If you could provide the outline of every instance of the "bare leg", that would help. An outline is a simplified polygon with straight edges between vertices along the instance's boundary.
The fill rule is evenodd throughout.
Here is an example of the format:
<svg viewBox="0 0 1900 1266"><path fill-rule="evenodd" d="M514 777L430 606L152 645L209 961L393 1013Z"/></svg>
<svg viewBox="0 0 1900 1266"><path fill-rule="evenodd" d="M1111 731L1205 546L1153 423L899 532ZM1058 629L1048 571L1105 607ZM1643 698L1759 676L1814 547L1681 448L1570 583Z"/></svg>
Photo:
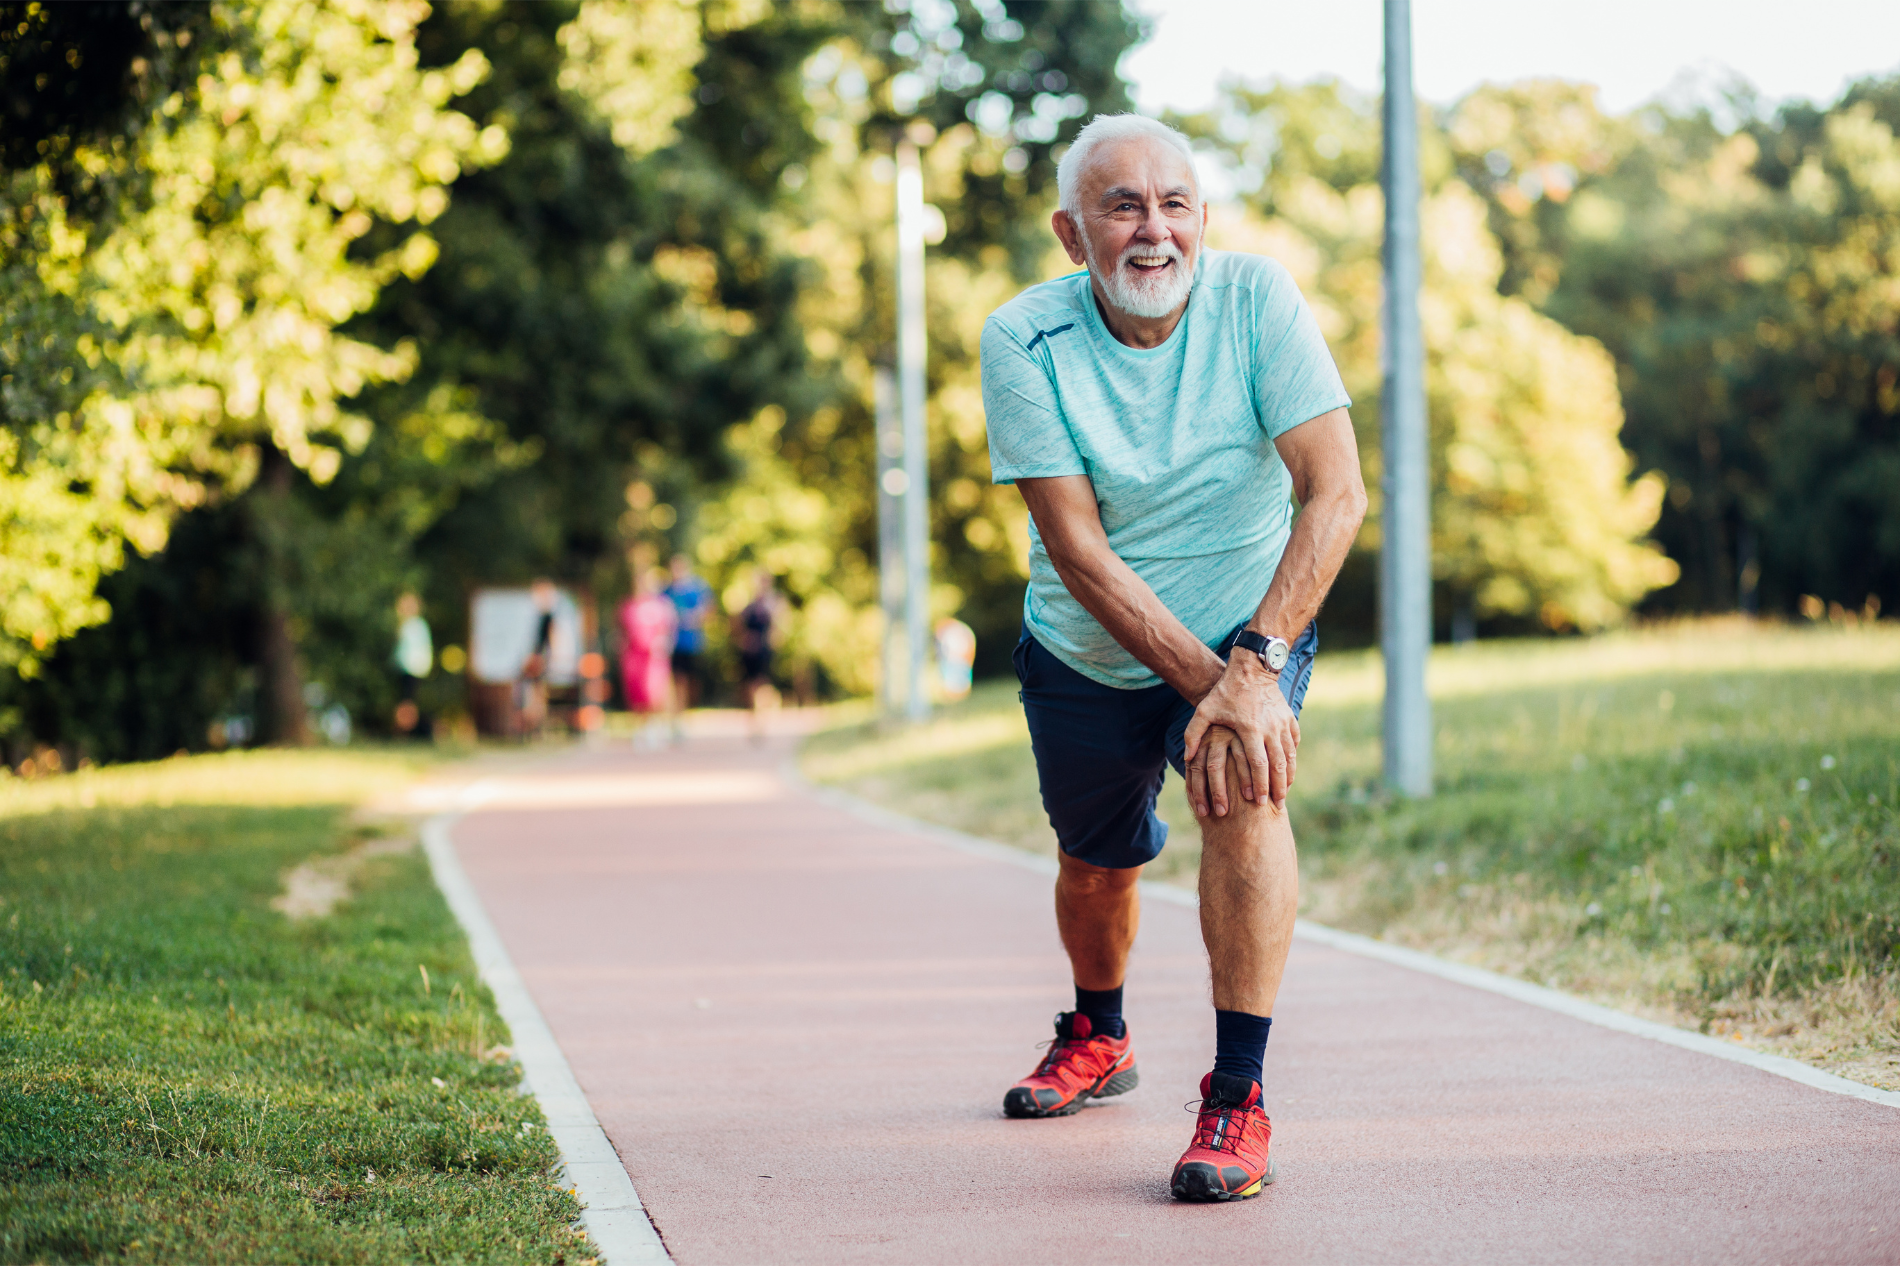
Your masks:
<svg viewBox="0 0 1900 1266"><path fill-rule="evenodd" d="M1298 874L1296 849L1288 815L1265 800L1258 804L1242 799L1238 777L1230 764L1227 771L1229 811L1226 816L1199 819L1204 840L1199 879L1201 925L1211 967L1213 1000L1215 1008L1271 1017L1283 973L1298 905Z"/></svg>
<svg viewBox="0 0 1900 1266"><path fill-rule="evenodd" d="M755 744L764 740L764 719L762 713L762 696L767 684L766 679L753 679L744 683L744 693L748 710L748 722L750 738Z"/></svg>
<svg viewBox="0 0 1900 1266"><path fill-rule="evenodd" d="M1088 990L1110 990L1122 985L1139 921L1138 881L1141 868L1104 869L1062 854L1055 892L1057 922L1061 939L1071 961L1075 985Z"/></svg>

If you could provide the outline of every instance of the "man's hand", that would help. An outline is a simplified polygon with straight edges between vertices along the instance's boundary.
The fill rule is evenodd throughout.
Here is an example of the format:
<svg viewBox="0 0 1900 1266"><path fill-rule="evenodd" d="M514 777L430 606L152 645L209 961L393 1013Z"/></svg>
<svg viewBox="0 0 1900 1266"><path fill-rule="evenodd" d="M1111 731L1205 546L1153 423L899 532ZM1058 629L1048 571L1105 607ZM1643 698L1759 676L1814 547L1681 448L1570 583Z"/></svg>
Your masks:
<svg viewBox="0 0 1900 1266"><path fill-rule="evenodd" d="M1229 810L1225 764L1230 757L1235 761L1243 797L1257 804L1268 799L1282 811L1297 768L1298 721L1278 686L1277 677L1248 652L1236 650L1215 686L1199 703L1186 731L1187 794L1196 816L1225 816Z"/></svg>

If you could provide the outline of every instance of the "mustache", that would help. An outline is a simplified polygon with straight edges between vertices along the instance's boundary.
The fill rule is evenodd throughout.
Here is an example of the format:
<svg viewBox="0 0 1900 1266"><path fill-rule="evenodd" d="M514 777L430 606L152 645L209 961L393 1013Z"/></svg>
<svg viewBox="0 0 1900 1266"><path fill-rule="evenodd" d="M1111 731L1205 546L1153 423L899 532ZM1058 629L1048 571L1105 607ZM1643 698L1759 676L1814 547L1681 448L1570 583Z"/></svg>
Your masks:
<svg viewBox="0 0 1900 1266"><path fill-rule="evenodd" d="M1172 241L1167 243L1144 245L1132 245L1122 252L1117 262L1118 266L1126 264L1138 256L1150 257L1159 256L1176 260L1185 260L1185 254Z"/></svg>

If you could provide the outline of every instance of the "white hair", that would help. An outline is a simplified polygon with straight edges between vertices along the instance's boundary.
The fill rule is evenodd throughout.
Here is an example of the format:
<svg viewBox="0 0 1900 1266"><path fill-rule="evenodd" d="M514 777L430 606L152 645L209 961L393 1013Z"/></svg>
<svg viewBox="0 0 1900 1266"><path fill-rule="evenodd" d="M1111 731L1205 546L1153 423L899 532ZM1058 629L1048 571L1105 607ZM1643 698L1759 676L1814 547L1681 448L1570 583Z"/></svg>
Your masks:
<svg viewBox="0 0 1900 1266"><path fill-rule="evenodd" d="M1059 208L1073 216L1080 215L1079 189L1081 178L1096 148L1105 143L1136 137L1145 137L1162 141L1177 150L1188 162L1192 171L1194 155L1188 138L1178 130L1160 121L1137 114L1096 115L1077 135L1058 164L1057 177ZM1196 173L1196 190L1198 196L1198 173Z"/></svg>

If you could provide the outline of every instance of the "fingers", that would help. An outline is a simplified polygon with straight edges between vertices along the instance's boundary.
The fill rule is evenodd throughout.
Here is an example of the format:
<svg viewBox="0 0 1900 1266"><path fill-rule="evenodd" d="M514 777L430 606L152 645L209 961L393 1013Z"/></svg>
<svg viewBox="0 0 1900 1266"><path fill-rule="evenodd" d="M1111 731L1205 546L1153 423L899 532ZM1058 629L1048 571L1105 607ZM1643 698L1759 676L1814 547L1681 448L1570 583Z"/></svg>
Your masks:
<svg viewBox="0 0 1900 1266"><path fill-rule="evenodd" d="M1270 769L1271 790L1270 797L1275 808L1283 811L1290 782L1289 763L1287 757L1288 745L1279 733L1269 732L1265 745Z"/></svg>
<svg viewBox="0 0 1900 1266"><path fill-rule="evenodd" d="M1297 774L1297 751L1301 736L1298 720L1283 706L1279 716L1267 715L1262 726L1245 725L1242 732L1227 724L1208 719L1197 709L1184 734L1184 765L1189 803L1197 817L1224 817L1231 811L1236 790L1241 799L1261 806L1269 803L1282 812ZM1226 767L1231 759L1236 787L1230 786Z"/></svg>
<svg viewBox="0 0 1900 1266"><path fill-rule="evenodd" d="M1231 761L1245 784L1246 762L1241 745L1241 738L1226 726L1214 726L1207 735L1207 782L1208 796L1215 817L1225 817L1233 808L1233 788L1227 779L1227 762ZM1247 795L1244 786L1240 795Z"/></svg>
<svg viewBox="0 0 1900 1266"><path fill-rule="evenodd" d="M1230 810L1229 787L1227 768L1230 752L1237 756L1238 752L1232 732L1223 727L1213 727L1207 739L1203 771L1214 817L1224 817Z"/></svg>
<svg viewBox="0 0 1900 1266"><path fill-rule="evenodd" d="M1269 752L1261 738L1254 738L1244 744L1245 759L1237 762L1244 799L1257 804L1263 802L1272 787Z"/></svg>
<svg viewBox="0 0 1900 1266"><path fill-rule="evenodd" d="M1212 723L1206 720L1197 710L1191 718L1185 733L1185 747L1184 760L1188 762L1194 761L1206 732L1212 727Z"/></svg>

